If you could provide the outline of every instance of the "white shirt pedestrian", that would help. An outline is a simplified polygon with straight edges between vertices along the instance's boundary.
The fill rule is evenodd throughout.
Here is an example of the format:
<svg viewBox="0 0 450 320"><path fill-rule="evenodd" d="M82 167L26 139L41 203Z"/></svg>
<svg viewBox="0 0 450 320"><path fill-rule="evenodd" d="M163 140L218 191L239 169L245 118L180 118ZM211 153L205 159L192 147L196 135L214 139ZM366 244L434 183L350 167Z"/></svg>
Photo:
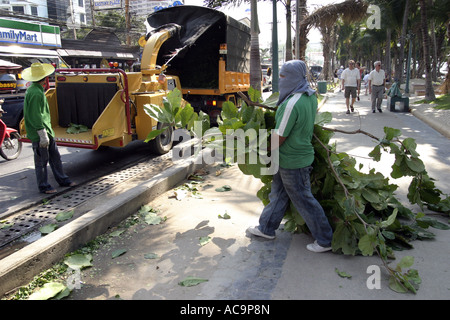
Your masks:
<svg viewBox="0 0 450 320"><path fill-rule="evenodd" d="M351 69L350 68L346 68L343 72L341 76L341 77L344 81L344 86L355 87L357 87L358 83L358 80L360 80L360 73L359 69L355 68Z"/></svg>
<svg viewBox="0 0 450 320"><path fill-rule="evenodd" d="M381 107L382 102L385 89L385 72L381 68L381 62L377 60L374 64L375 69L370 73L369 78L369 93L371 94L372 108L372 112L375 113L375 108L377 108L380 113L382 112Z"/></svg>

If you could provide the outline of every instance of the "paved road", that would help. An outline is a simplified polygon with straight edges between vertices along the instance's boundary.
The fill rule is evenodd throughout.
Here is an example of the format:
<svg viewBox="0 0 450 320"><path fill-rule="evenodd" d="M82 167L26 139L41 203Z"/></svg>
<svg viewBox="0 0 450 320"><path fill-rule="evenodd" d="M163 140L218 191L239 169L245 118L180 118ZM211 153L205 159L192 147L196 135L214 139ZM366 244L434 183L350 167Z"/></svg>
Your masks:
<svg viewBox="0 0 450 320"><path fill-rule="evenodd" d="M90 150L75 148L59 147L65 172L78 184L82 184L120 169L139 159L154 158L150 151L148 145L141 141L136 141L123 148L105 148L98 150ZM40 202L44 199L51 198L49 196L38 192L34 170L34 164L32 148L30 143L23 143L23 150L19 157L9 162L0 157L0 219L6 217L12 213ZM59 187L54 179L49 167L49 182L60 192L66 192L68 188Z"/></svg>

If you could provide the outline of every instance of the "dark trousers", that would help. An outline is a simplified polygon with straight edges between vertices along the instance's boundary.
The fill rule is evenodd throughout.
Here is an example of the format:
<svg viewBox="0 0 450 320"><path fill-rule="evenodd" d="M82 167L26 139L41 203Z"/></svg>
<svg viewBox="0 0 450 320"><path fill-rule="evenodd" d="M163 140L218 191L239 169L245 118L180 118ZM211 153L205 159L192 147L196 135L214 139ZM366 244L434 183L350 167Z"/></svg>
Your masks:
<svg viewBox="0 0 450 320"><path fill-rule="evenodd" d="M68 176L64 173L61 160L61 157L55 142L53 138L50 138L50 140L48 148L42 148L39 146L39 142L32 142L32 146L34 154L35 171L37 180L38 187L40 192L44 192L52 189L52 186L48 183L47 164L49 164L52 171L55 179L60 186L68 186L72 183Z"/></svg>

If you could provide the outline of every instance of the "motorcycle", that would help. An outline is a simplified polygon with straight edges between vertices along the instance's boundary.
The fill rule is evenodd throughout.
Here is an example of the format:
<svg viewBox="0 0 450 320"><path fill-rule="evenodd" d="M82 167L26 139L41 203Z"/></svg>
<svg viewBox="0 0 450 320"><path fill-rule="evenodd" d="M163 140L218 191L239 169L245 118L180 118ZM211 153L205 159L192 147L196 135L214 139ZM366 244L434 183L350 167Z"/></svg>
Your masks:
<svg viewBox="0 0 450 320"><path fill-rule="evenodd" d="M2 114L6 112L2 108L1 104L5 101L0 99L0 156L7 160L11 160L15 159L20 155L22 148L22 142L20 141L21 137L17 130L12 128L8 128L4 122L1 119Z"/></svg>

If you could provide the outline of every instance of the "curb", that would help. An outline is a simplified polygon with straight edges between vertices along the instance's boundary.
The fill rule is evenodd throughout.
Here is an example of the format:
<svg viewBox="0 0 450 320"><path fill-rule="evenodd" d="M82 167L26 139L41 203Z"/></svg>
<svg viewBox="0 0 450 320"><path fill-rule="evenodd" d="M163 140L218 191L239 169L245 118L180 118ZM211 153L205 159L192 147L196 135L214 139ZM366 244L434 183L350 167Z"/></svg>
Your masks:
<svg viewBox="0 0 450 320"><path fill-rule="evenodd" d="M124 193L118 195L113 198L101 203L94 209L84 214L80 217L14 253L2 259L0 267L0 295L3 296L15 289L30 282L35 276L61 260L65 254L76 250L86 243L105 232L111 227L122 221L132 214L138 211L141 206L148 203L161 194L169 190L182 181L192 172L205 166L203 159L203 152L199 152L195 158L191 157L179 163L157 175L148 181L143 183Z"/></svg>
<svg viewBox="0 0 450 320"><path fill-rule="evenodd" d="M450 139L450 129L448 125L442 122L436 121L426 116L421 112L417 109L413 108L409 108L411 109L411 114L412 114L416 117L446 137Z"/></svg>

